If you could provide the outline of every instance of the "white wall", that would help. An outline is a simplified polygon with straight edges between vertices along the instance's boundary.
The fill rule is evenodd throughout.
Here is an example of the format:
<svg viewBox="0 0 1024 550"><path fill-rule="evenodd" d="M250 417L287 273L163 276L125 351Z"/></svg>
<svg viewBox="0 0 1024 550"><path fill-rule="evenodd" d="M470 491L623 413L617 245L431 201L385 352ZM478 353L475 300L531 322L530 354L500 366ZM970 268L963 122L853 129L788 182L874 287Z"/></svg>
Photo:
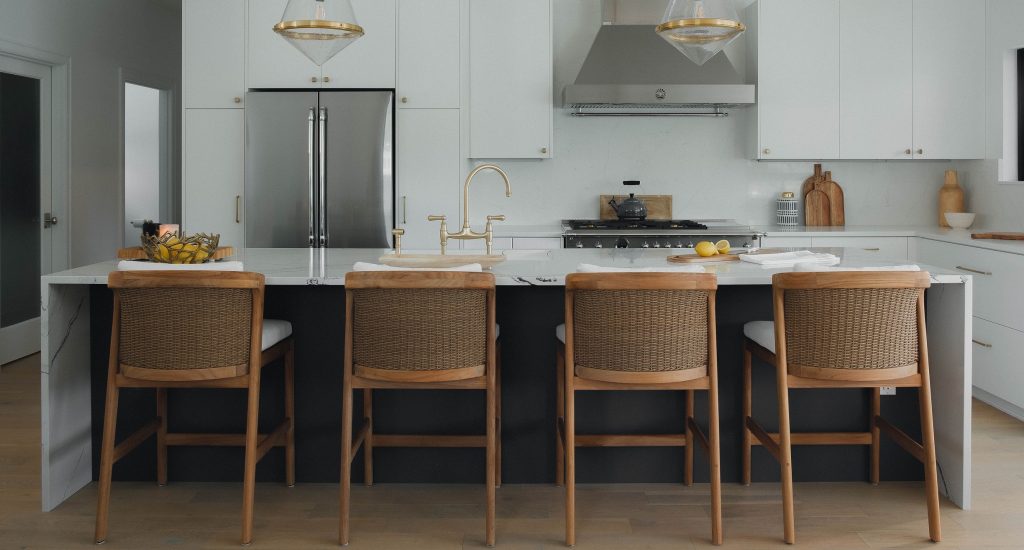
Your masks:
<svg viewBox="0 0 1024 550"><path fill-rule="evenodd" d="M511 173L513 197L505 200L501 186L487 174L474 186L471 213L479 225L485 214L506 213L510 224L551 223L565 217L597 217L599 193L621 192L621 180L642 179L644 194L674 194L675 217L727 217L754 224L773 223L776 195L783 191L796 191L813 170L813 163L754 162L756 122L754 109L733 109L729 118L573 118L560 108L555 113L554 159L542 161L497 161ZM935 224L938 191L950 162L933 161L925 162L825 162L825 167L843 187L846 194L846 220L849 225L879 224L900 225ZM555 42L555 97L560 105L564 86L573 82L598 30L601 17L599 0L558 0L554 2Z"/></svg>
<svg viewBox="0 0 1024 550"><path fill-rule="evenodd" d="M70 267L112 259L121 241L119 190L119 72L120 68L158 75L175 83L175 96L180 98L181 58L180 8L175 3L157 0L0 0L0 40L13 42L70 57L70 186L69 195ZM180 128L180 109L174 108L176 128ZM177 151L171 166L181 166Z"/></svg>
<svg viewBox="0 0 1024 550"><path fill-rule="evenodd" d="M1020 231L1024 226L1024 184L998 184L998 159L1002 156L1003 114L1003 56L1006 50L1024 48L1024 2L1017 0L988 0L987 65L987 95L985 99L987 115L987 160L960 163L961 181L967 196L967 209L978 213L976 227L1006 231Z"/></svg>

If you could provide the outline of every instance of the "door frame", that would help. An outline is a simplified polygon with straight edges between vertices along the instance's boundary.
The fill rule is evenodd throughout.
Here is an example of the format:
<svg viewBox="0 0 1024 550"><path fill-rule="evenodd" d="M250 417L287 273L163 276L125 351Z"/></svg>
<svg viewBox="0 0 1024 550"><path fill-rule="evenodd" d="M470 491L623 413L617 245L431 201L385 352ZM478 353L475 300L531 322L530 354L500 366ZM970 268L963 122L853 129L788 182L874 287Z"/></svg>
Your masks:
<svg viewBox="0 0 1024 550"><path fill-rule="evenodd" d="M175 82L170 79L132 68L119 67L118 76L118 141L119 145L117 170L120 183L117 193L119 209L119 240L122 247L129 246L124 240L124 231L127 221L125 217L125 84L133 84L159 90L161 101L162 152L161 157L162 163L161 198L162 203L161 216L167 218L159 221L168 222L175 221L178 216L175 207L176 199L181 193L175 184L179 180L176 176L177 164L174 158L176 129L174 125L177 100L175 92ZM130 246L138 246L137 242Z"/></svg>

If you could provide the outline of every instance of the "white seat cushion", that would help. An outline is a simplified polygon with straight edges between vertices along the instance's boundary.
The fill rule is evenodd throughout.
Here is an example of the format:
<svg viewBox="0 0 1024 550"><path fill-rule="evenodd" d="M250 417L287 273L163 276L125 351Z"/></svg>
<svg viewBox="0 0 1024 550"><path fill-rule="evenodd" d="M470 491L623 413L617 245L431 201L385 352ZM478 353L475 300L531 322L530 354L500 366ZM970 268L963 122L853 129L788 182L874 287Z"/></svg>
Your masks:
<svg viewBox="0 0 1024 550"><path fill-rule="evenodd" d="M275 345L292 335L292 326L290 322L284 320L264 319L262 333L262 347L261 351L265 351Z"/></svg>
<svg viewBox="0 0 1024 550"><path fill-rule="evenodd" d="M707 271L702 265L669 265L653 267L608 267L582 263L577 266L577 273L613 273L644 272L673 273L703 273Z"/></svg>
<svg viewBox="0 0 1024 550"><path fill-rule="evenodd" d="M556 337L561 343L565 344L566 336L566 329L565 324L561 324L556 327Z"/></svg>
<svg viewBox="0 0 1024 550"><path fill-rule="evenodd" d="M353 271L358 272L373 271L371 272L384 271L441 271L464 272L482 272L482 264L476 263L472 263L464 265L447 268L421 268L399 267L362 262L356 262L353 267Z"/></svg>
<svg viewBox="0 0 1024 550"><path fill-rule="evenodd" d="M775 344L775 325L773 321L752 321L744 324L743 332L746 337L775 354L776 347Z"/></svg>

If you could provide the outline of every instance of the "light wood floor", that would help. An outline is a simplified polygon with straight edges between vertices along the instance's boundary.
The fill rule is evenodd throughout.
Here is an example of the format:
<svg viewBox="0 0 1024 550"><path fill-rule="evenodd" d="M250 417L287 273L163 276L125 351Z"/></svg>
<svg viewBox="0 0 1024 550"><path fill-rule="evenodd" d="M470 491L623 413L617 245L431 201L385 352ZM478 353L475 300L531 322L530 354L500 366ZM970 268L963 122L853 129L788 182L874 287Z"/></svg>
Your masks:
<svg viewBox="0 0 1024 550"><path fill-rule="evenodd" d="M932 548L951 549L1024 548L1024 424L976 401L974 408L974 511L965 512L943 502L943 544L928 543L924 498L920 483L887 483L875 488L866 483L797 484L797 547L834 550L857 548ZM39 512L39 364L36 356L5 366L0 373L0 548L52 549L91 548L95 509L95 485L84 489L52 513ZM483 547L483 487L470 485L380 485L369 489L356 484L353 491L352 549L451 549ZM598 485L578 488L578 549L663 548L677 550L709 546L708 485ZM108 548L239 548L241 484L173 484L163 489L148 483L114 483ZM276 484L262 484L257 488L255 548L337 548L337 484L301 484L292 490ZM563 535L563 491L555 486L505 486L498 491L498 546L503 549L562 548ZM787 548L781 541L781 511L777 484L756 484L749 488L727 483L724 490L725 548Z"/></svg>

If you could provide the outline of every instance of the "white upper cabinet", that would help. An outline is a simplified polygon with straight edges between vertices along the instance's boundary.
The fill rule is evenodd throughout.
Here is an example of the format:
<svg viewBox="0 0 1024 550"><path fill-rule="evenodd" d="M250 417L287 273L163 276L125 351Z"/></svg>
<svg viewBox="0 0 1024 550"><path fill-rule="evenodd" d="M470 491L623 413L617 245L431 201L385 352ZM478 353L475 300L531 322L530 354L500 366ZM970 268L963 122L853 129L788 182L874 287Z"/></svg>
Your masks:
<svg viewBox="0 0 1024 550"><path fill-rule="evenodd" d="M840 153L842 159L912 159L914 118L913 35L907 31L913 27L914 0L841 0L839 27L840 55Z"/></svg>
<svg viewBox="0 0 1024 550"><path fill-rule="evenodd" d="M241 108L245 93L245 0L184 0L182 7L183 31L183 103L185 108Z"/></svg>
<svg viewBox="0 0 1024 550"><path fill-rule="evenodd" d="M958 0L914 0L913 48L914 52L914 156L921 159L976 159L985 157L985 86L986 72L985 53L986 35L985 4L981 2Z"/></svg>
<svg viewBox="0 0 1024 550"><path fill-rule="evenodd" d="M460 12L461 0L400 0L398 10L398 86L399 108L459 108L461 84L460 75L461 60L460 55L461 33Z"/></svg>
<svg viewBox="0 0 1024 550"><path fill-rule="evenodd" d="M550 158L552 148L553 84L552 11L551 0L473 0L469 2L470 66L469 115L470 119L469 154L471 158Z"/></svg>
<svg viewBox="0 0 1024 550"><path fill-rule="evenodd" d="M248 88L303 88L320 87L321 69L294 47L272 30L274 26L280 21L288 0L248 0L247 73Z"/></svg>
<svg viewBox="0 0 1024 550"><path fill-rule="evenodd" d="M839 158L839 132L840 95L839 42L836 30L840 9L839 0L760 0L758 7L758 159L820 159Z"/></svg>
<svg viewBox="0 0 1024 550"><path fill-rule="evenodd" d="M324 64L322 72L322 87L327 88L395 88L396 26L397 11L396 0L351 0L359 23L364 29L366 34ZM420 3L433 4L424 0Z"/></svg>

